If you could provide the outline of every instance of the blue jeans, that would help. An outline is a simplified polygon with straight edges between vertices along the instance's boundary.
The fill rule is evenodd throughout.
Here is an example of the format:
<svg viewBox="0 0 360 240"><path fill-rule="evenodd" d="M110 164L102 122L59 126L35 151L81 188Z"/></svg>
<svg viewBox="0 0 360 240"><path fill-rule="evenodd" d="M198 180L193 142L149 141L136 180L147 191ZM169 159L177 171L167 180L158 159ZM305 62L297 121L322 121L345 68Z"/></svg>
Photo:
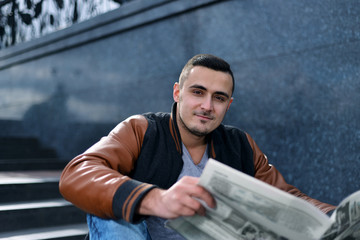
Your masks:
<svg viewBox="0 0 360 240"><path fill-rule="evenodd" d="M117 239L126 240L152 240L148 232L146 223L143 221L137 224L132 224L123 220L118 220L104 219L88 214L87 217L87 222L89 229L89 234L90 240L113 240Z"/></svg>

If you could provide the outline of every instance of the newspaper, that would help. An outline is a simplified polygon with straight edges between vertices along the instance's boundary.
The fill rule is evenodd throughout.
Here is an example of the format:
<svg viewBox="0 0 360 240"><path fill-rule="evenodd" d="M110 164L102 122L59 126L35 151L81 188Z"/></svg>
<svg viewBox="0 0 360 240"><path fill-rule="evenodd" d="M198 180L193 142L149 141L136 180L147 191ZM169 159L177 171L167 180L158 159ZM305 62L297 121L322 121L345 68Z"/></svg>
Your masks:
<svg viewBox="0 0 360 240"><path fill-rule="evenodd" d="M353 194L342 202L330 218L314 206L304 200L285 192L210 158L200 178L199 184L205 187L214 197L216 201L216 209L209 208L203 203L207 209L206 216L195 215L190 217L183 217L168 221L166 225L180 233L184 238L192 240L217 240L222 239L233 240L254 240L295 240L320 239L325 240L360 239L360 191Z"/></svg>

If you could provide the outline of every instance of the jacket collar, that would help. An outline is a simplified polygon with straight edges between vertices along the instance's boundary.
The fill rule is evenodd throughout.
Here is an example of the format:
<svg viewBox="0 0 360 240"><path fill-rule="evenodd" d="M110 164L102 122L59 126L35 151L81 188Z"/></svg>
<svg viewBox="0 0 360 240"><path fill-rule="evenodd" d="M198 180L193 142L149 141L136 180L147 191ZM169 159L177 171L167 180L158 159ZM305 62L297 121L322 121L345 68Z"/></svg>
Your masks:
<svg viewBox="0 0 360 240"><path fill-rule="evenodd" d="M178 128L176 114L177 108L177 104L175 101L172 106L171 115L169 122L170 132L174 140L176 147L177 151L182 155L183 153L182 149L182 145L181 136ZM208 156L212 158L216 158L215 150L212 137L212 136L211 132L207 137L209 146L208 149ZM213 130L216 131L216 130L217 129Z"/></svg>

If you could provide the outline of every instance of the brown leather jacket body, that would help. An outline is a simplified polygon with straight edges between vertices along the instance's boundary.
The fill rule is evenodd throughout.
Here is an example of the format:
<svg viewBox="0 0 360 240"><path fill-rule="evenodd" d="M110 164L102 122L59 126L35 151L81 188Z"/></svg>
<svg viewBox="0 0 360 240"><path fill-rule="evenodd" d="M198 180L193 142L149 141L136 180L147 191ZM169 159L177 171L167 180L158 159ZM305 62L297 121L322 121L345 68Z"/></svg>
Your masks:
<svg viewBox="0 0 360 240"><path fill-rule="evenodd" d="M63 197L84 211L105 218L121 218L134 223L143 217L137 214L136 209L143 196L154 187L168 188L175 183L182 169L182 147L180 135L176 125L175 103L171 115L167 113L135 115L118 124L109 134L86 151L69 162L62 173L59 186ZM306 200L326 213L334 209L335 207L311 198L306 195L293 186L286 183L283 177L277 169L269 163L266 157L248 134L234 128L222 125L209 136L209 156L289 193Z"/></svg>

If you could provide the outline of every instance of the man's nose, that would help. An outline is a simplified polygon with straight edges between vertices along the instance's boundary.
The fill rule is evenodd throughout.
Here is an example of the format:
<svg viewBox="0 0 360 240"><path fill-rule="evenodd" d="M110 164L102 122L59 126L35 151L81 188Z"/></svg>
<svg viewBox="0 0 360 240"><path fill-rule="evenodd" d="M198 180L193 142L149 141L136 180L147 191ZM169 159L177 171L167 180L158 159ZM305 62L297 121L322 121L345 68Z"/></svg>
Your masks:
<svg viewBox="0 0 360 240"><path fill-rule="evenodd" d="M213 109L213 100L211 96L206 96L203 100L202 105L203 106L201 106L203 110L208 111L212 111Z"/></svg>

